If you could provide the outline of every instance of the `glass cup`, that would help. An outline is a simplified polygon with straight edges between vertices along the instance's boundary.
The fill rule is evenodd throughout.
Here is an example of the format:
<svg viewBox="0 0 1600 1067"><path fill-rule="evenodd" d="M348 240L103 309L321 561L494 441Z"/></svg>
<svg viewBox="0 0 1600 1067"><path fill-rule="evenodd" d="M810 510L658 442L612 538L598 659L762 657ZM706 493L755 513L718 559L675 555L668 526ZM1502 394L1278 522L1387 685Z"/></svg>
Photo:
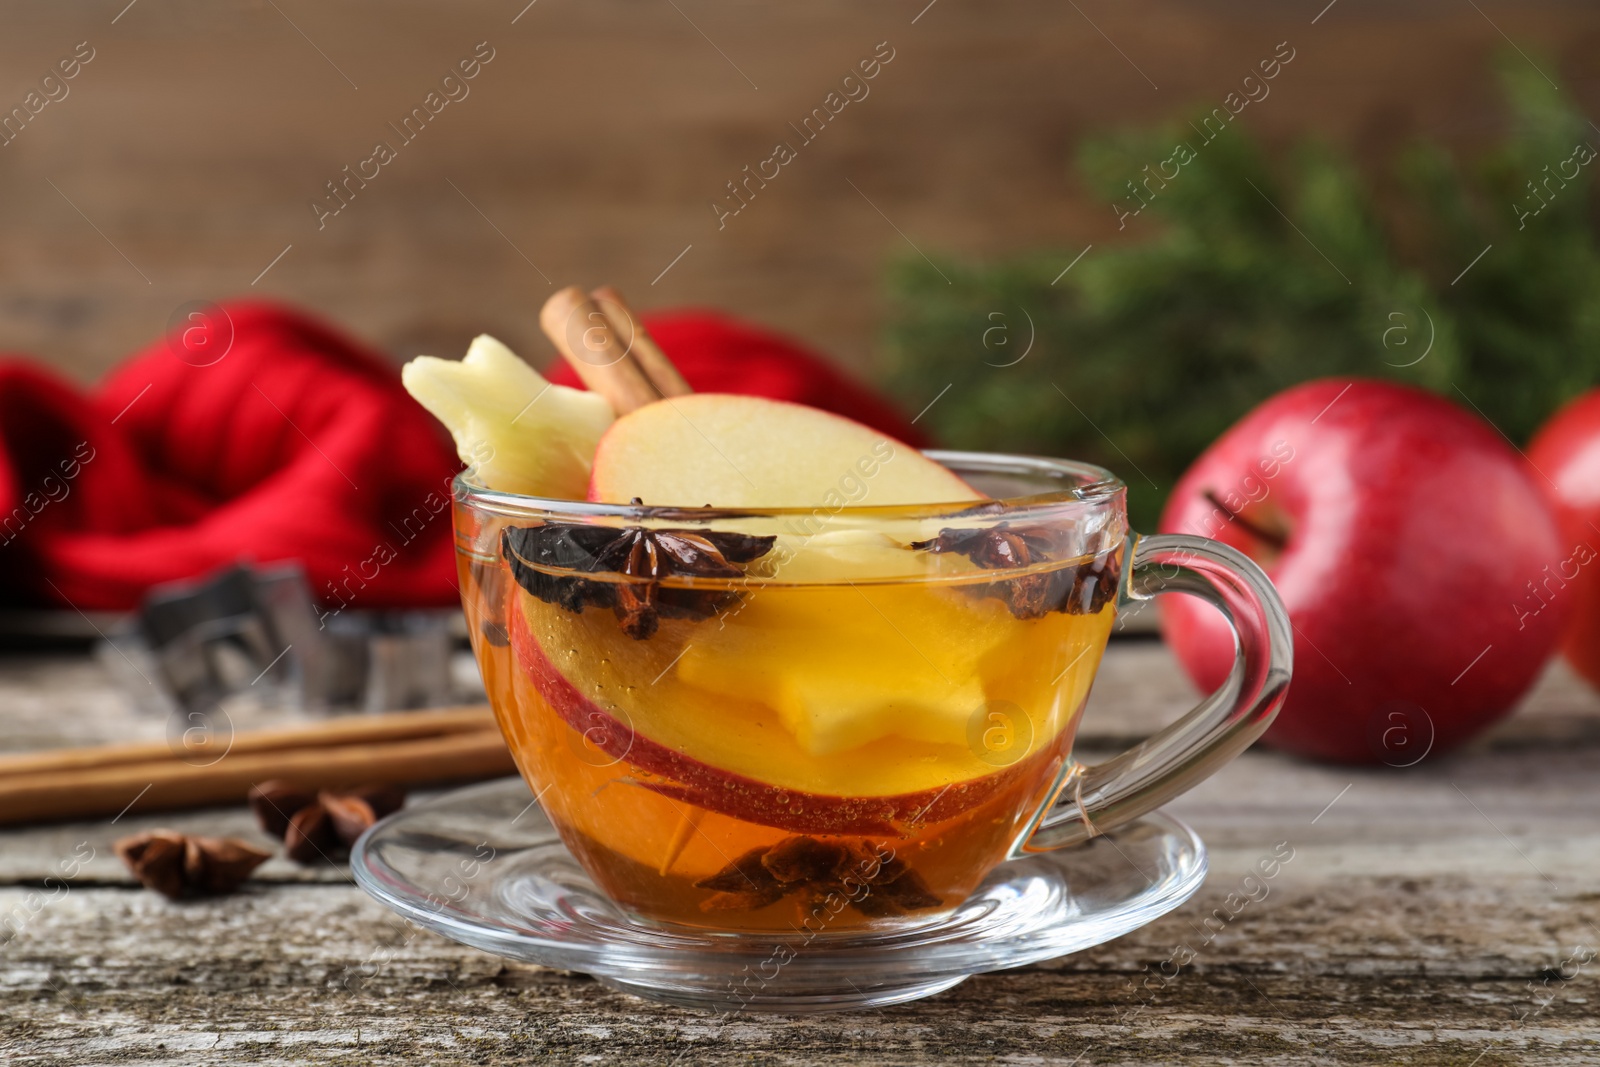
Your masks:
<svg viewBox="0 0 1600 1067"><path fill-rule="evenodd" d="M1240 552L1201 537L1128 533L1124 485L1100 467L1036 457L929 452L990 500L926 506L872 506L872 482L894 450L882 441L816 507L769 510L621 506L508 495L457 479L454 514L463 606L490 701L520 771L573 855L617 905L642 918L730 931L902 929L956 908L997 864L1026 853L1077 844L1146 813L1202 780L1250 744L1270 723L1290 682L1291 640L1287 616L1267 577ZM1236 663L1225 684L1175 723L1116 758L1089 766L1072 759L1073 736L1117 614L1171 590L1204 598L1228 616L1236 635Z"/></svg>

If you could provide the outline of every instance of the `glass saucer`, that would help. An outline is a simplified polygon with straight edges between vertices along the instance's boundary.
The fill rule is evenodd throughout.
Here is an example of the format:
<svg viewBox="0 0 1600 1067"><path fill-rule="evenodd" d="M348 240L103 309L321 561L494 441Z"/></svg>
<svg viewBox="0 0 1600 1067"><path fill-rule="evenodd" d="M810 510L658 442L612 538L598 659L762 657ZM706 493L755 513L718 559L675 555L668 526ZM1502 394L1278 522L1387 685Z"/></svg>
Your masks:
<svg viewBox="0 0 1600 1067"><path fill-rule="evenodd" d="M636 918L609 901L565 849L522 779L510 778L466 788L401 810L369 829L352 850L351 866L358 885L401 915L456 941L511 958L588 974L619 991L698 1010L804 1012L846 1010L905 1002L949 989L971 975L1060 957L1118 937L1171 911L1197 891L1206 873L1206 848L1190 827L1159 812L1079 847L1002 864L959 909L925 922L880 932L762 933L720 932Z"/></svg>

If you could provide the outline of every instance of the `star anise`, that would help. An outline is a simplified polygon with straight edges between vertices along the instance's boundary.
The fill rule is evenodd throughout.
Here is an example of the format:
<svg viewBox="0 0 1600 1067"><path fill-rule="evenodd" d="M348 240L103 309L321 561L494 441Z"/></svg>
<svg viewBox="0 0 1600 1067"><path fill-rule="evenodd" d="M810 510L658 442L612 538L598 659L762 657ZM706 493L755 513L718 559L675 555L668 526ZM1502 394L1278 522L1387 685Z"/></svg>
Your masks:
<svg viewBox="0 0 1600 1067"><path fill-rule="evenodd" d="M706 619L737 600L735 591L662 586L662 580L677 576L718 579L742 577L740 566L767 554L776 538L708 530L623 528L577 523L548 522L537 526L507 528L502 535L502 553L517 584L539 599L577 614L589 605L612 609L628 636L642 640L654 635L661 618ZM591 574L615 574L623 580L608 581L579 576Z"/></svg>
<svg viewBox="0 0 1600 1067"><path fill-rule="evenodd" d="M1074 566L1058 567L978 586L973 591L978 595L1003 599L1015 617L1022 619L1038 618L1052 610L1072 614L1095 614L1116 597L1120 572L1120 556L1114 549ZM966 557L985 570L1024 568L1061 556L1063 551L1054 532L1044 527L1016 527L1004 522L992 527L980 529L944 528L936 538L911 543L912 548L936 553L953 552Z"/></svg>
<svg viewBox="0 0 1600 1067"><path fill-rule="evenodd" d="M481 636L491 646L504 648L509 644L509 633L503 614L505 607L504 570L490 563L474 560L470 565L470 573L479 590L476 599L482 613L479 623Z"/></svg>
<svg viewBox="0 0 1600 1067"><path fill-rule="evenodd" d="M193 836L166 829L158 829L125 837L114 842L113 849L140 883L174 900L189 897L227 894L236 890L271 853L256 848L238 839Z"/></svg>
<svg viewBox="0 0 1600 1067"><path fill-rule="evenodd" d="M343 792L307 790L281 781L272 780L254 785L249 794L249 803L264 831L284 841L286 855L297 862L307 864L344 855L362 833L379 819L404 805L405 791L395 786L371 785Z"/></svg>
<svg viewBox="0 0 1600 1067"><path fill-rule="evenodd" d="M704 911L756 910L797 892L819 907L832 897L848 902L864 915L875 917L891 916L938 906L942 900L930 892L924 881L899 858L873 844L841 843L797 834L770 846L751 849L716 873L695 883L696 887L713 891L700 905Z"/></svg>

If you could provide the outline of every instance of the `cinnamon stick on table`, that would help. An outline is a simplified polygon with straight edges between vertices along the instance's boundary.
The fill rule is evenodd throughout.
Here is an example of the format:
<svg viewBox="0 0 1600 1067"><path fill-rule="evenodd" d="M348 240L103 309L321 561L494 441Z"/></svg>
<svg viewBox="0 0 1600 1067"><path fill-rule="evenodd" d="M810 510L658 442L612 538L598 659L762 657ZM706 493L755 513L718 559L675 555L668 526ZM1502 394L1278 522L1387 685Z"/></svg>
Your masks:
<svg viewBox="0 0 1600 1067"><path fill-rule="evenodd" d="M516 773L510 752L485 708L443 713L400 713L378 716L348 716L325 723L272 731L243 732L211 749L176 751L161 745L120 746L10 757L0 761L0 824L108 817L132 807L138 813L244 802L252 785L273 778L310 790L368 783L405 785L489 778Z"/></svg>
<svg viewBox="0 0 1600 1067"><path fill-rule="evenodd" d="M241 732L233 736L210 734L204 743L185 744L180 751L167 742L129 743L54 749L0 756L0 785L20 775L57 773L177 759L196 764L209 762L226 752L233 756L270 751L401 740L496 729L495 719L487 705L480 705L382 714L347 715L282 727Z"/></svg>

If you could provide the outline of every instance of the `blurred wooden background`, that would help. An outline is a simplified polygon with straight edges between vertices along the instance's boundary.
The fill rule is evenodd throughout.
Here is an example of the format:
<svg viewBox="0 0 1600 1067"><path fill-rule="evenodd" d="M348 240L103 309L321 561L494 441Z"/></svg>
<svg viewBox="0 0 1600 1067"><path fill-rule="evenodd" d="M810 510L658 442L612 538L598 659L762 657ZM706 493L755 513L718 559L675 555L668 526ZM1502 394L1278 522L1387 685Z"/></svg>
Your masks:
<svg viewBox="0 0 1600 1067"><path fill-rule="evenodd" d="M615 282L640 306L714 304L786 329L861 371L870 368L881 322L884 265L912 248L978 258L1041 244L1073 251L1118 237L1112 208L1087 198L1070 171L1073 145L1085 132L1212 107L1283 40L1298 54L1241 121L1269 141L1315 132L1373 155L1423 131L1464 148L1491 137L1499 117L1488 61L1510 35L1590 105L1600 103L1600 9L1580 0L1231 0L1227 2L975 0L715 4L704 0L521 0L310 4L305 0L93 0L81 3L14 0L0 14L0 107L13 107L82 40L96 51L63 100L47 105L0 154L0 349L29 353L85 380L160 333L182 303L251 293L307 304L402 358L423 351L455 356L475 332L489 331L542 359L534 310L553 284ZM779 140L883 40L895 60L723 231L708 204ZM402 147L390 128L484 40L496 57L414 142ZM308 203L385 138L400 152L320 233Z"/></svg>

